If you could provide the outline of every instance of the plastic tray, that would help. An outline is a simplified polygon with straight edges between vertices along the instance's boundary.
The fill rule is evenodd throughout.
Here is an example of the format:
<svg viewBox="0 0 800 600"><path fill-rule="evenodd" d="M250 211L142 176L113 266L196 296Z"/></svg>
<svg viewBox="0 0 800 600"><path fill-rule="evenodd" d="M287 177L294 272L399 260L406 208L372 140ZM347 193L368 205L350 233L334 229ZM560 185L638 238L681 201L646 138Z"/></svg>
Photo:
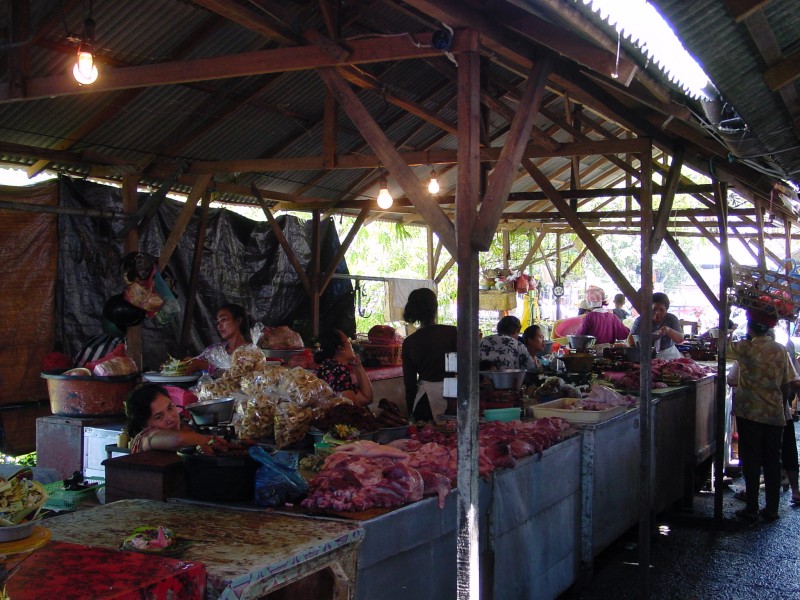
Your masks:
<svg viewBox="0 0 800 600"><path fill-rule="evenodd" d="M605 421L624 413L628 409L624 406L617 406L601 411L564 408L565 398L560 398L552 401L543 403L533 406L534 418L553 417L558 417L573 423L597 423Z"/></svg>
<svg viewBox="0 0 800 600"><path fill-rule="evenodd" d="M42 508L53 510L63 510L70 511L75 510L79 502L96 495L97 490L105 486L105 479L101 477L86 477L85 482L97 482L97 484L89 488L78 491L69 491L64 489L63 481L59 481L43 486L49 495Z"/></svg>

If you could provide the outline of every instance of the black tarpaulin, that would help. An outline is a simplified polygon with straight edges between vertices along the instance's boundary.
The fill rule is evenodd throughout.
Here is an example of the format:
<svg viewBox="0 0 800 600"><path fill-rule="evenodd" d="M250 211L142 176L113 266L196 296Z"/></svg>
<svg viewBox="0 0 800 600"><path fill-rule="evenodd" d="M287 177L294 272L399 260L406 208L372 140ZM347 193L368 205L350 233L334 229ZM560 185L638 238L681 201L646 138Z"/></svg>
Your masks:
<svg viewBox="0 0 800 600"><path fill-rule="evenodd" d="M220 341L213 324L217 306L230 302L241 304L251 318L267 325L287 325L301 330L310 318L310 301L299 278L266 222L256 222L225 209L210 209L194 314L187 352L198 353L209 344ZM56 297L56 341L73 356L90 337L101 332L102 307L108 297L124 291L120 263L124 253L122 232L124 221L59 215L59 258ZM59 205L63 207L88 208L121 212L121 189L62 177L59 188ZM349 279L333 279L321 299L320 329L338 328L350 334L355 332L353 289ZM179 340L180 322L158 328L150 318L142 326L143 368L156 369L169 355L180 355ZM198 207L168 263L177 280L178 299L183 310L186 302L197 230L200 220ZM184 204L166 198L156 216L140 237L139 251L158 256ZM277 220L301 264L310 272L311 256L311 223L283 214ZM322 269L333 259L340 245L333 221L327 218L320 226ZM336 273L348 273L343 259L336 269ZM139 206L150 196L139 193Z"/></svg>

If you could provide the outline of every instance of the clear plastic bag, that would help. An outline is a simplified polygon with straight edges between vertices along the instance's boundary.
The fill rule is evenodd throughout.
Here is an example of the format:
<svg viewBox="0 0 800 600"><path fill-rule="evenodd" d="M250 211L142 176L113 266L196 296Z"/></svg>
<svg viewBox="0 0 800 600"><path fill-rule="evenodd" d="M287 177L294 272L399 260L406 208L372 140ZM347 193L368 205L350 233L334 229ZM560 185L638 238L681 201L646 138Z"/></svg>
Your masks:
<svg viewBox="0 0 800 600"><path fill-rule="evenodd" d="M237 406L237 413L233 420L233 422L238 438L254 440L272 437L274 433L276 407L281 399L278 395L267 393L259 393Z"/></svg>
<svg viewBox="0 0 800 600"><path fill-rule="evenodd" d="M300 441L308 434L313 417L313 412L311 408L306 406L301 406L291 401L283 401L278 403L275 409L274 428L274 432L275 444L277 448L284 448Z"/></svg>

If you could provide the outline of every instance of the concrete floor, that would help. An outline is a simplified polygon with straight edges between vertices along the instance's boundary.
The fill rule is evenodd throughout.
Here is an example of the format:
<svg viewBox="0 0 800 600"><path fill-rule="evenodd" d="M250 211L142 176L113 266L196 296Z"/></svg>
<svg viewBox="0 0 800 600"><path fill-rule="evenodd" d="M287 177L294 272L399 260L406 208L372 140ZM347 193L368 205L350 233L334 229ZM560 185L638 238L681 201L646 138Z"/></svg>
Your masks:
<svg viewBox="0 0 800 600"><path fill-rule="evenodd" d="M658 531L652 535L650 590L649 597L644 594L639 582L637 538L636 527L595 559L593 571L562 596L559 600L623 600L639 598L693 600L777 600L800 599L800 509L790 505L791 491L782 492L779 520L769 523L746 524L736 519L733 513L745 505L734 497L734 492L745 488L742 478L734 478L724 490L723 519L720 523L714 521L714 498L711 492L700 492L694 498L694 510L689 512L673 511L659 516L656 521ZM764 500L762 487L760 498L762 508Z"/></svg>

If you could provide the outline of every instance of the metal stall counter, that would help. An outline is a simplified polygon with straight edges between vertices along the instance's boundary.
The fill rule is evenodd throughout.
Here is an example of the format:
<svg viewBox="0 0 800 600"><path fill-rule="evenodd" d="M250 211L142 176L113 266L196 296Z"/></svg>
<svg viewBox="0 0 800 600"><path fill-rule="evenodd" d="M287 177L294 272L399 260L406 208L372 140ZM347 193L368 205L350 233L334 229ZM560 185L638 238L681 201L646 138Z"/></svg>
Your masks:
<svg viewBox="0 0 800 600"><path fill-rule="evenodd" d="M176 548L169 553L173 558L204 564L208 573L206 599L243 600L270 597L271 593L284 588L296 597L330 598L334 600L346 600L352 597L356 573L356 556L364 531L358 524L227 508L168 503L152 500L123 500L91 509L48 519L47 524L54 540L100 547L116 549L135 528L143 526L164 526L174 531Z"/></svg>

